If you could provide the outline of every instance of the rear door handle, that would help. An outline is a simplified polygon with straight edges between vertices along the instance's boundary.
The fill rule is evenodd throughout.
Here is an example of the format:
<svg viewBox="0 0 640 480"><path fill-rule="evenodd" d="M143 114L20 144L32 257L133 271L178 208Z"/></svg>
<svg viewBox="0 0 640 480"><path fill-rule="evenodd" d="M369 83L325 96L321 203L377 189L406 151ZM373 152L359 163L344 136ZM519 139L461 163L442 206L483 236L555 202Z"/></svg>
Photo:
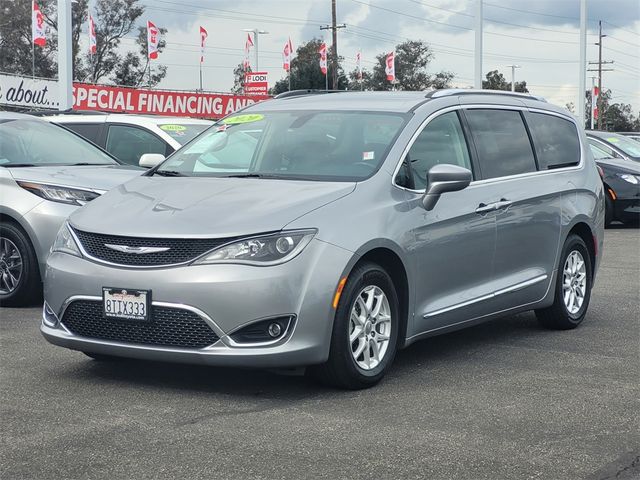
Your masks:
<svg viewBox="0 0 640 480"><path fill-rule="evenodd" d="M482 214L490 212L496 210L496 207L497 203L493 203L489 204L480 203L476 209L475 212L479 214Z"/></svg>

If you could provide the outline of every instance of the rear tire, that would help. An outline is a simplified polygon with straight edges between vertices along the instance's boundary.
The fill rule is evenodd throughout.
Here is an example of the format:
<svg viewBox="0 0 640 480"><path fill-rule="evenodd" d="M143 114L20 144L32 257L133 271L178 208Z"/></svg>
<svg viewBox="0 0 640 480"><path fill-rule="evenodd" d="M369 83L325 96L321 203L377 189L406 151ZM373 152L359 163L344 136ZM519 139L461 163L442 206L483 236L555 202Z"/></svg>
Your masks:
<svg viewBox="0 0 640 480"><path fill-rule="evenodd" d="M560 259L556 281L554 302L552 306L544 309L535 310L538 321L547 328L564 330L576 328L584 319L590 300L592 284L592 267L590 254L583 239L577 235L571 234L565 242Z"/></svg>
<svg viewBox="0 0 640 480"><path fill-rule="evenodd" d="M383 268L376 264L367 262L356 267L350 274L343 290L335 315L329 357L327 363L309 368L310 375L324 384L345 389L361 389L373 386L382 379L394 359L397 347L400 322L398 297L391 278Z"/></svg>
<svg viewBox="0 0 640 480"><path fill-rule="evenodd" d="M34 250L29 239L23 231L12 223L3 222L0 226L0 306L6 306L17 307L35 304L42 299L42 289L37 258Z"/></svg>

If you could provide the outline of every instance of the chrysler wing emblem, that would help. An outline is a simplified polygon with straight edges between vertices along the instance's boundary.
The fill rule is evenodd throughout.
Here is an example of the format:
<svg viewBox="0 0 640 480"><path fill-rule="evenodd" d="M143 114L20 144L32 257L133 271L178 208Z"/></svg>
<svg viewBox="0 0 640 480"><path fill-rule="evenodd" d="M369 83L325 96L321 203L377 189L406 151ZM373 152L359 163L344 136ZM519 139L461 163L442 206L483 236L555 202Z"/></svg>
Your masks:
<svg viewBox="0 0 640 480"><path fill-rule="evenodd" d="M104 244L104 246L110 249L121 252L131 254L138 254L136 255L146 254L157 253L166 251L170 249L169 247L137 247L122 245Z"/></svg>

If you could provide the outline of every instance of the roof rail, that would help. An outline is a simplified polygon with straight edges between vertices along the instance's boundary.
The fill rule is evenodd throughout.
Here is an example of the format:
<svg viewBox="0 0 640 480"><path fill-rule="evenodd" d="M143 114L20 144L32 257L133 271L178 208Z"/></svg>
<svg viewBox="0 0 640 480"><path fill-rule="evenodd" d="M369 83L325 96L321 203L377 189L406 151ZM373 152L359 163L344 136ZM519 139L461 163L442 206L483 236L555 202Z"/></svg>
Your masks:
<svg viewBox="0 0 640 480"><path fill-rule="evenodd" d="M426 98L438 98L455 95L478 94L482 95L483 94L500 95L521 98L526 98L536 100L547 103L545 98L541 96L538 96L527 93L523 93L500 90L480 89L441 89L431 91L426 94Z"/></svg>
<svg viewBox="0 0 640 480"><path fill-rule="evenodd" d="M297 90L293 90L281 93L275 96L274 99L279 99L309 95L326 94L331 93L335 93L344 92L347 90L335 90L313 89L301 89Z"/></svg>

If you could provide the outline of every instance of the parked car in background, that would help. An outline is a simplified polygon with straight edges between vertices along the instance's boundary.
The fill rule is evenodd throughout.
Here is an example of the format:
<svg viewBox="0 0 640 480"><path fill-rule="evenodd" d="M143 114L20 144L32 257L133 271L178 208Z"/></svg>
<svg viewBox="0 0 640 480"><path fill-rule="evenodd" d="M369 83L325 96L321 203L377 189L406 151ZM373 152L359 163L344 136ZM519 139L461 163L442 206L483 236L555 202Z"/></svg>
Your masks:
<svg viewBox="0 0 640 480"><path fill-rule="evenodd" d="M144 170L123 164L83 138L64 128L31 116L5 112L0 112L0 306L19 306L34 302L41 294L41 279L44 275L46 257L60 227L70 213L115 186L141 174Z"/></svg>
<svg viewBox="0 0 640 480"><path fill-rule="evenodd" d="M607 154L611 158L618 158L640 162L640 143L623 135L615 133L602 131L588 130L586 133L590 145L596 146Z"/></svg>
<svg viewBox="0 0 640 480"><path fill-rule="evenodd" d="M63 125L81 135L104 149L124 163L131 165L138 165L143 154L159 154L167 157L183 145L194 138L212 125L213 121L180 117L172 117L126 114L116 114L96 112L75 112L42 117L49 121Z"/></svg>
<svg viewBox="0 0 640 480"><path fill-rule="evenodd" d="M636 141L640 142L640 132L616 132L619 133L619 134L632 139Z"/></svg>
<svg viewBox="0 0 640 480"><path fill-rule="evenodd" d="M607 227L614 221L620 221L624 223L640 224L640 162L618 158L612 158L608 152L601 148L599 144L592 143L590 147L597 164L601 167L603 174L603 180L606 192L606 208L605 223Z"/></svg>
<svg viewBox="0 0 640 480"><path fill-rule="evenodd" d="M321 381L347 388L365 388L379 381L392 363L397 350L420 339L472 325L503 315L534 309L541 324L554 329L573 329L584 320L603 247L604 189L583 132L569 112L528 95L467 90L444 90L428 92L353 92L283 97L251 106L223 120L154 169L112 191L72 215L59 234L48 260L41 332L49 342L102 359L117 356L229 366L276 367L309 366L309 372Z"/></svg>

